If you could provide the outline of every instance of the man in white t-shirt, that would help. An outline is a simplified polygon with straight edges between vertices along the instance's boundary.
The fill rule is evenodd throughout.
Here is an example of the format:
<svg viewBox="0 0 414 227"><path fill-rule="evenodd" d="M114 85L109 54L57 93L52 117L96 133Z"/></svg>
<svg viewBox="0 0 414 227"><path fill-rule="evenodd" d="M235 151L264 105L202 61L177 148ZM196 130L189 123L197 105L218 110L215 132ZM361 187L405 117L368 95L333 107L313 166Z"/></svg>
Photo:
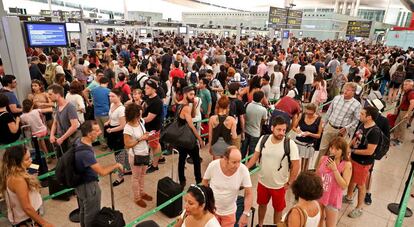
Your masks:
<svg viewBox="0 0 414 227"><path fill-rule="evenodd" d="M315 66L311 64L311 60L309 60L307 66L306 64L304 73L306 77L303 90L304 94L304 98L305 102L309 102L310 98L311 98L310 95L312 90L312 86L314 79L314 78L317 74L316 68Z"/></svg>
<svg viewBox="0 0 414 227"><path fill-rule="evenodd" d="M258 160L261 168L259 172L257 191L257 203L259 206L258 214L259 218L259 226L263 225L264 218L266 214L267 205L270 199L272 199L272 205L274 209L274 213L273 220L275 224L281 221L283 211L286 206L285 194L287 190L296 178L298 174L300 165L298 150L297 146L293 140L288 140L290 149L289 156L285 150L285 146L287 123L281 116L276 116L272 122L272 134L267 137L263 147L262 146L263 135L259 140L256 146L254 154L246 166L250 168L255 165Z"/></svg>
<svg viewBox="0 0 414 227"><path fill-rule="evenodd" d="M251 215L250 211L252 204L253 197L252 192L252 185L248 169L244 164L241 164L241 152L234 146L229 146L225 152L223 158L212 161L208 166L202 181L203 185L211 187L215 196L216 216L219 222L222 227L233 227L236 222L236 212L237 208L236 203L237 198L240 188L244 188L244 210L239 222L239 226L246 226L248 219Z"/></svg>
<svg viewBox="0 0 414 227"><path fill-rule="evenodd" d="M292 64L289 66L288 71L288 78L290 79L294 79L295 75L299 73L300 71L300 67L302 66L298 63L299 61L299 60L297 56L295 56Z"/></svg>

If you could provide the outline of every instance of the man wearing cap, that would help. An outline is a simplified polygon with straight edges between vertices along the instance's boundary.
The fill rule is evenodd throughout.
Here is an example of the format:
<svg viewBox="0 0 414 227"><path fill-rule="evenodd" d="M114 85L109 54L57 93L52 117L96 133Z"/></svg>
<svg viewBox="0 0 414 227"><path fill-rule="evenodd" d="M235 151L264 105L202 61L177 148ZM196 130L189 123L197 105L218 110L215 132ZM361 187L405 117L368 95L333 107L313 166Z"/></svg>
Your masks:
<svg viewBox="0 0 414 227"><path fill-rule="evenodd" d="M148 98L145 100L144 107L143 118L145 122L145 127L148 132L154 131L148 140L148 144L151 149L153 156L152 164L150 166L147 170L147 173L151 173L160 169L158 167L159 162L164 163L166 158L160 158L161 152L161 147L159 142L160 132L162 125L162 120L163 102L157 94L158 85L156 81L152 79L146 80L145 89L145 94Z"/></svg>
<svg viewBox="0 0 414 227"><path fill-rule="evenodd" d="M374 121L377 126L388 139L390 138L390 127L388 119L381 114L381 110L385 107L384 106L380 99L375 99L373 100L367 100L367 104L373 107L374 107L378 110L378 114L374 117ZM372 182L372 178L371 177L374 166L375 163L373 163L369 171L369 173L366 184L366 193L364 201L366 205L371 205L372 201L371 195L370 188Z"/></svg>

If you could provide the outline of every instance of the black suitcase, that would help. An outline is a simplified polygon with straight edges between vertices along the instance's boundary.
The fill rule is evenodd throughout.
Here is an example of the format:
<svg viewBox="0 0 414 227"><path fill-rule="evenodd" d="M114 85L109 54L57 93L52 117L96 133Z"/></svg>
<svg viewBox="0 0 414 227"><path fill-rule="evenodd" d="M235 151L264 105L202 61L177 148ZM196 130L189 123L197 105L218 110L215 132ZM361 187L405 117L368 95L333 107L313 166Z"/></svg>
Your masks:
<svg viewBox="0 0 414 227"><path fill-rule="evenodd" d="M176 183L172 178L168 177L164 177L158 181L157 188L157 206L159 206L182 192L182 188L180 184ZM179 198L169 205L162 209L161 208L161 212L167 216L167 217L172 218L176 217L180 215L182 211L182 198ZM173 178L174 166L174 152L173 150L172 160L173 158L172 165L172 176Z"/></svg>
<svg viewBox="0 0 414 227"><path fill-rule="evenodd" d="M237 207L236 214L236 224L233 226L238 227L239 227L238 223L240 218L243 213L244 209L244 197L242 196L238 196L237 199L236 203ZM253 227L254 225L255 208L253 207L251 207L251 214L250 219L251 217L251 225L249 226Z"/></svg>
<svg viewBox="0 0 414 227"><path fill-rule="evenodd" d="M111 208L105 207L103 207L100 211L95 217L93 221L92 226L97 227L122 227L126 225L123 215L120 211L116 210L115 211L114 200L114 195L112 183L112 174L111 172L109 176L110 178L110 182L109 180L111 192L111 203L112 207Z"/></svg>

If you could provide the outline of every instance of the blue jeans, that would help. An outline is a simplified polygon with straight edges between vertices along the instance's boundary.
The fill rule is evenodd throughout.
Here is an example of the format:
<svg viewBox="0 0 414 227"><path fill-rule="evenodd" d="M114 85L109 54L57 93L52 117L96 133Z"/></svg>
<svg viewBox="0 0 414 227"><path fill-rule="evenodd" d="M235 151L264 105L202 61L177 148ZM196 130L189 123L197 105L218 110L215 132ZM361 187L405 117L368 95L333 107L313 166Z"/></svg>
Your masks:
<svg viewBox="0 0 414 227"><path fill-rule="evenodd" d="M246 153L248 155L252 154L255 152L255 148L258 142L260 137L254 137L246 133L245 134L245 139L242 143L241 151L242 155L242 159L246 157ZM247 153L248 150L248 154Z"/></svg>
<svg viewBox="0 0 414 227"><path fill-rule="evenodd" d="M381 80L380 88L379 89L382 95L384 95L388 90L386 86L389 81L387 80Z"/></svg>

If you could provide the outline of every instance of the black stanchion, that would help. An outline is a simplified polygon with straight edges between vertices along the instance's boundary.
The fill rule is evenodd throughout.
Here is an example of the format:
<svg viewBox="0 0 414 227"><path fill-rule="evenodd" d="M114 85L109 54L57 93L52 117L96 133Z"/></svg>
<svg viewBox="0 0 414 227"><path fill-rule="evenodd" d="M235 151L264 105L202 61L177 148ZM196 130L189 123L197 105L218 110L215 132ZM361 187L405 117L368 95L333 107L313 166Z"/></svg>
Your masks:
<svg viewBox="0 0 414 227"><path fill-rule="evenodd" d="M33 161L33 163L39 165L38 174L40 175L44 174L48 172L48 167L45 158L42 158L42 155L39 147L38 138L34 136L33 138L32 136L32 140L35 151L35 158ZM46 180L41 180L41 184L43 187L47 187L48 183L48 181Z"/></svg>
<svg viewBox="0 0 414 227"><path fill-rule="evenodd" d="M401 208L402 203L403 205L404 196L407 192L408 188L410 187L409 182L410 184L410 180L414 172L414 161L412 162L411 163L411 169L408 176L403 193L400 200L400 203L389 203L387 207L389 211L396 215L398 215ZM405 217L410 217L414 214L413 213L411 209L407 207L406 210Z"/></svg>

